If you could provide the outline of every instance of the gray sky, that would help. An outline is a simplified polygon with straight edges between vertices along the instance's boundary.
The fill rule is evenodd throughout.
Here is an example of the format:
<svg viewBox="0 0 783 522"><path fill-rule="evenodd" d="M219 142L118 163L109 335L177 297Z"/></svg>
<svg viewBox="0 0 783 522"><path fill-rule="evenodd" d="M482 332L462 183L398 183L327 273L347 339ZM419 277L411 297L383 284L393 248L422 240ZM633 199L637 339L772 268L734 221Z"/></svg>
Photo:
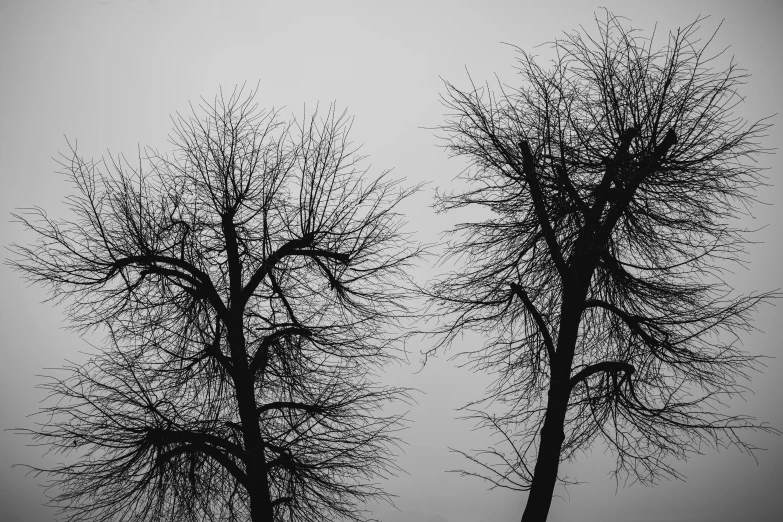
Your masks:
<svg viewBox="0 0 783 522"><path fill-rule="evenodd" d="M335 101L356 117L352 136L371 157L376 172L389 168L411 182L431 182L430 187L406 206L412 226L426 242L450 224L449 218L434 217L428 207L433 187L446 187L464 165L448 158L428 129L441 121L441 77L463 87L467 84L466 67L475 81L512 78L513 51L503 41L528 50L582 24L588 27L599 4L584 2L369 2L160 1L0 1L0 216L0 244L29 241L8 215L16 207L36 205L63 216L62 199L70 192L51 158L67 148L64 136L77 141L85 156L124 152L132 157L138 144L166 149L171 113L188 111L188 102L244 82L260 85L257 100L267 107L285 107L289 113ZM550 514L551 521L773 521L783 514L783 437L750 434L748 439L769 450L759 453L759 462L734 450L705 453L677 466L688 482L665 482L654 488L616 486L608 476L613 461L600 445L564 471L586 484L559 490ZM400 511L377 505L376 514L386 522L495 522L520 520L525 494L487 490L484 482L444 472L465 464L446 447L477 448L486 444L486 434L471 431L472 424L455 420L454 409L480 394L488 378L457 367L443 355L419 372L417 352L427 344L412 346L411 366L397 368L388 379L424 390L410 416L415 423L404 435L407 445L398 462L408 473L388 482ZM783 2L610 2L602 4L647 30L657 21L660 33L692 21L700 14L712 16L702 24L707 31L725 19L714 49L728 45L737 62L752 73L741 115L751 118L783 113L781 86ZM28 288L4 265L0 269L0 429L27 425L42 396L34 387L43 367L56 367L86 348L85 342L63 328L62 308L42 303L46 293L39 287ZM749 270L739 270L731 280L739 290L783 288L781 237L783 183L779 180L782 156L763 156L771 184L761 195L770 206L755 208L751 228L767 227L753 236ZM25 447L28 439L0 430L0 519L10 522L53 521L37 480L10 465L20 462L46 464L40 448ZM780 358L768 360L766 372L755 376L746 402L730 405L783 429L781 405L783 364ZM757 316L758 331L743 340L752 353L777 356L783 332L780 309L766 307ZM781 117L775 115L766 145L776 148L781 141Z"/></svg>

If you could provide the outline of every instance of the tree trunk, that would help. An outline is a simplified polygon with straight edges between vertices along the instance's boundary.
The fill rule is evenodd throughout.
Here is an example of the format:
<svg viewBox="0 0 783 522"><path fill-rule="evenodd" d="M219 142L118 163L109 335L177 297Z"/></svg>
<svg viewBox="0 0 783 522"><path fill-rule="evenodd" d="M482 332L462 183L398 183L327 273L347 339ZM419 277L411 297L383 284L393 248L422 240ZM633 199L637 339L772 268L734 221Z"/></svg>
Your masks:
<svg viewBox="0 0 783 522"><path fill-rule="evenodd" d="M556 483L562 445L565 439L564 424L571 392L570 383L571 370L583 308L593 270L588 264L574 286L565 288L561 308L561 320L555 360L551 361L553 370L551 378L544 424L541 430L539 449L526 507L521 522L543 522L547 519Z"/></svg>
<svg viewBox="0 0 783 522"><path fill-rule="evenodd" d="M273 522L273 509L268 498L268 494L265 495L261 485L254 489L251 482L251 489L249 492L251 512L250 520L253 522Z"/></svg>
<svg viewBox="0 0 783 522"><path fill-rule="evenodd" d="M273 509L270 497L263 443L255 412L255 404L252 386L238 388L239 411L243 426L244 436L244 444L247 457L245 462L248 480L247 492L249 496L252 522L273 522Z"/></svg>
<svg viewBox="0 0 783 522"><path fill-rule="evenodd" d="M557 389L562 387L562 383L554 383L550 389L545 420L540 435L540 444L528 499L522 518L522 522L544 522L548 515L556 482L564 434L563 427L569 394Z"/></svg>
<svg viewBox="0 0 783 522"><path fill-rule="evenodd" d="M270 496L264 449L264 443L258 423L257 406L255 399L255 391L254 380L249 367L241 319L235 317L233 323L228 325L228 339L231 351L234 373L233 377L238 411L242 427L245 456L244 461L247 478L247 491L250 503L250 521L255 522L273 522L273 509Z"/></svg>

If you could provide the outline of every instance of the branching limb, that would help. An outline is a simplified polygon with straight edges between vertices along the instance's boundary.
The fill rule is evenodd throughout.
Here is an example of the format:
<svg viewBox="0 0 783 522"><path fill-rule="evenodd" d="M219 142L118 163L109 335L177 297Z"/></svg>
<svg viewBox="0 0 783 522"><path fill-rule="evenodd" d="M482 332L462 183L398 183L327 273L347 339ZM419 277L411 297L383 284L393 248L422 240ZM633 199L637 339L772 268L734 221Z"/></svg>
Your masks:
<svg viewBox="0 0 783 522"><path fill-rule="evenodd" d="M636 370L633 365L625 362L617 361L605 361L587 366L574 375L570 380L570 388L572 389L585 380L594 374L603 372L615 374L620 372L624 372L626 378L630 378Z"/></svg>
<svg viewBox="0 0 783 522"><path fill-rule="evenodd" d="M541 314L532 302L524 289L518 284L513 281L509 283L513 293L518 296L523 303L526 309L531 315L536 323L537 327L543 338L550 361L550 367L554 364L556 357L555 347L547 325Z"/></svg>

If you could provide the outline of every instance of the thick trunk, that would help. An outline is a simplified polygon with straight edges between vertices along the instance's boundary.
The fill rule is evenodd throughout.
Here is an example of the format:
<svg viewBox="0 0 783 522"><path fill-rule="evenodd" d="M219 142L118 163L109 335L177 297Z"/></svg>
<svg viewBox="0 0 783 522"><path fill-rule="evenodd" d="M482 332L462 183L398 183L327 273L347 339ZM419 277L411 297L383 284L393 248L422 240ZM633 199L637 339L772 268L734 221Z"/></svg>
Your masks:
<svg viewBox="0 0 783 522"><path fill-rule="evenodd" d="M540 434L540 444L528 499L522 518L522 522L543 522L547 519L557 478L561 450L564 439L563 425L568 401L568 395L563 396L552 388L550 392L545 421Z"/></svg>
<svg viewBox="0 0 783 522"><path fill-rule="evenodd" d="M247 455L245 462L248 480L248 494L250 502L252 522L273 522L273 510L269 490L263 440L258 422L254 389L252 378L245 377L237 382L236 396L243 432L244 448ZM249 375L245 367L245 372Z"/></svg>
<svg viewBox="0 0 783 522"><path fill-rule="evenodd" d="M544 522L548 515L556 482L562 446L565 439L564 426L570 395L570 374L578 335L582 312L592 271L587 269L578 280L580 283L568 290L564 291L560 327L557 344L556 357L552 362L553 366L544 423L540 433L540 443L527 503L521 522Z"/></svg>
<svg viewBox="0 0 783 522"><path fill-rule="evenodd" d="M251 522L273 522L273 509L269 489L264 450L264 443L258 421L254 384L254 380L249 367L244 344L244 336L236 323L233 328L229 330L229 340L232 350L232 360L234 364L234 382L237 407L242 427L245 456L244 461L248 482L247 491L250 503L251 517Z"/></svg>
<svg viewBox="0 0 783 522"><path fill-rule="evenodd" d="M252 522L273 522L273 510L270 497L263 443L255 411L256 407L252 386L237 389L240 418L242 422L243 430L244 448L247 454L245 462L248 480L248 494L250 502Z"/></svg>
<svg viewBox="0 0 783 522"><path fill-rule="evenodd" d="M258 484L249 492L251 512L250 520L253 522L273 522L273 509L270 502L268 492L264 485Z"/></svg>
<svg viewBox="0 0 783 522"><path fill-rule="evenodd" d="M244 436L244 447L247 454L246 465L248 480L248 493L250 504L252 522L273 522L273 509L269 489L263 443L255 411L255 402L251 386L250 391L244 390L236 395L246 395L240 402L240 417L242 421Z"/></svg>
<svg viewBox="0 0 783 522"><path fill-rule="evenodd" d="M230 280L229 319L226 327L233 368L233 376L238 413L241 421L245 455L244 461L247 477L247 486L252 522L272 522L274 513L270 495L264 450L264 443L259 426L255 396L255 379L250 367L244 333L244 318L243 311L245 304L242 298L242 267L239 256L239 250L235 225L233 221L233 213L227 213L221 217L226 244Z"/></svg>

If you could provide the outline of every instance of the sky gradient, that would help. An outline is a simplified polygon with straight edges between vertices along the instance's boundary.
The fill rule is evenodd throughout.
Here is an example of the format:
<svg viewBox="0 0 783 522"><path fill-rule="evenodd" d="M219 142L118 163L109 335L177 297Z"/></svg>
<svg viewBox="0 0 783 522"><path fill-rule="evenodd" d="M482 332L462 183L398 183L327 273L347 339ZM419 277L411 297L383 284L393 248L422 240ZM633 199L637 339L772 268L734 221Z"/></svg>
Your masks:
<svg viewBox="0 0 783 522"><path fill-rule="evenodd" d="M375 173L391 168L410 183L428 182L429 186L405 205L411 227L422 241L433 241L454 222L451 216L435 216L430 207L434 188L446 188L465 164L448 158L431 129L443 120L443 78L464 89L470 81L513 80L514 51L503 42L528 50L581 25L590 28L599 5L586 2L271 2L142 0L112 1L0 1L0 244L31 240L9 217L14 208L39 205L55 216L66 216L62 202L70 190L51 159L67 149L66 136L86 157L122 153L132 158L140 145L166 150L171 113L189 111L188 103L246 83L260 86L256 101L289 114L333 102L356 117L351 136L370 157ZM429 340L410 343L410 365L401 365L387 375L388 381L421 389L398 464L408 472L387 482L399 511L386 506L369 506L383 522L512 522L521 518L525 494L488 490L485 482L445 472L466 464L447 447L466 449L486 446L486 433L472 431L454 409L481 394L489 378L460 367L448 357L480 339L467 337L421 370L419 351L429 347ZM747 439L766 449L755 459L731 449L717 453L709 449L676 467L687 477L687 482L665 481L655 487L618 487L609 476L614 461L602 446L561 469L585 484L557 490L549 521L777 521L783 512L783 437L748 434ZM27 426L43 395L35 387L45 370L79 358L89 345L64 327L62 308L46 302L43 288L26 286L7 266L0 266L0 354L0 478L0 519L9 522L48 522L55 519L36 480L13 463L45 464L53 459L7 429ZM702 15L711 15L702 24L704 37L724 21L713 44L715 50L728 46L737 63L751 73L738 114L751 120L775 114L765 146L778 148L783 134L781 2L601 2L616 14L629 18L633 26L650 31L657 21L659 36ZM751 236L747 270L739 269L729 280L739 292L782 288L783 157L779 154L760 157L771 184L759 195L768 205L755 207L746 227L760 230ZM729 406L783 429L783 362L779 356L783 327L780 306L762 308L756 316L757 331L742 339L748 352L774 357L749 386L754 393ZM423 282L434 270L424 265L416 276Z"/></svg>

